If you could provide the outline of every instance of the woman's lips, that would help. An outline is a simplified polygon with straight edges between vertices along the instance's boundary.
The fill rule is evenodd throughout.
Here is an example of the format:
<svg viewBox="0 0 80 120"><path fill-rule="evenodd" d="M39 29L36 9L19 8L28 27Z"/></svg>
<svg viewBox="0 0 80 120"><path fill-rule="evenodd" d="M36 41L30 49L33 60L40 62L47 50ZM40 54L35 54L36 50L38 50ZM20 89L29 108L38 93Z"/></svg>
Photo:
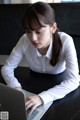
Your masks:
<svg viewBox="0 0 80 120"><path fill-rule="evenodd" d="M40 44L38 43L33 43L33 45L38 46Z"/></svg>

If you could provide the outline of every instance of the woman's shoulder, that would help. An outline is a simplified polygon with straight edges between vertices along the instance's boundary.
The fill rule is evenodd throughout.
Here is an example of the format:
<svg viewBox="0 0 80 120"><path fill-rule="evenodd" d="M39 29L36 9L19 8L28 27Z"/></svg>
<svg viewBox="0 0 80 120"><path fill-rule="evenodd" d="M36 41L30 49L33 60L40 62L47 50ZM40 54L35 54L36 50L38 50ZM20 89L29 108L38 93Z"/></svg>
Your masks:
<svg viewBox="0 0 80 120"><path fill-rule="evenodd" d="M27 47L30 43L30 40L28 38L26 34L23 34L20 38L18 42L20 45L26 48L26 45Z"/></svg>
<svg viewBox="0 0 80 120"><path fill-rule="evenodd" d="M29 49L30 44L30 40L28 38L26 34L23 34L20 38L16 46L18 48L22 48L24 52L28 47Z"/></svg>
<svg viewBox="0 0 80 120"><path fill-rule="evenodd" d="M68 34L64 32L58 32L60 37L61 41L63 44L67 42L69 43L69 42L73 41L72 35L71 37L69 34Z"/></svg>
<svg viewBox="0 0 80 120"><path fill-rule="evenodd" d="M29 42L28 38L26 34L24 34L20 37L19 41L23 42L27 42L28 43Z"/></svg>

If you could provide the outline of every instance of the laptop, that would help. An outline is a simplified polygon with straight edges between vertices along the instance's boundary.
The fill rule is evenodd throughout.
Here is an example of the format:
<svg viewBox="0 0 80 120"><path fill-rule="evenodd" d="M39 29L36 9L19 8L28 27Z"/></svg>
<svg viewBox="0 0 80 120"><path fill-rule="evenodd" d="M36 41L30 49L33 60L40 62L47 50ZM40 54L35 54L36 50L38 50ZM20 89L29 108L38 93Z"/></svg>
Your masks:
<svg viewBox="0 0 80 120"><path fill-rule="evenodd" d="M24 101L24 94L23 93L19 91L14 89L2 84L0 84L0 120L26 120L26 113Z"/></svg>
<svg viewBox="0 0 80 120"><path fill-rule="evenodd" d="M44 115L51 105L53 103L51 102L45 105L43 105L35 109L33 113L31 115L27 115L27 111L26 111L24 99L24 95L23 93L19 91L14 89L2 84L0 84L0 120L41 120ZM23 90L25 92L26 96L34 95L36 94Z"/></svg>

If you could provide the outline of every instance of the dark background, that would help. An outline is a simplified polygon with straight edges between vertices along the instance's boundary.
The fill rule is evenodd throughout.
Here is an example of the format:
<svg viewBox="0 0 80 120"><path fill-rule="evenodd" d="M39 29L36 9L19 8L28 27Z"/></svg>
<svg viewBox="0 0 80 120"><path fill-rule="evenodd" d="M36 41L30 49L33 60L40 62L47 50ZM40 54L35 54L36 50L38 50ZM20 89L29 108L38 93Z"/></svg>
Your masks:
<svg viewBox="0 0 80 120"><path fill-rule="evenodd" d="M15 46L19 39L22 35L24 32L23 24L22 22L24 13L26 9L29 4L0 4L0 55L9 55L13 47ZM56 15L56 19L58 26L58 27L60 30L65 32L71 35L73 38L75 45L77 53L78 59L79 64L80 62L80 52L79 54L80 50L80 3L51 3L52 8L54 8Z"/></svg>
<svg viewBox="0 0 80 120"><path fill-rule="evenodd" d="M0 54L8 54L12 51L11 50L18 40L20 36L24 33L24 31L22 23L23 16L26 9L29 4L0 4ZM54 4L50 4L55 10L56 15L56 19L58 26L58 27L60 30L65 32L73 36L75 41L75 37L80 37L80 3L52 3ZM79 45L79 39L76 39Z"/></svg>

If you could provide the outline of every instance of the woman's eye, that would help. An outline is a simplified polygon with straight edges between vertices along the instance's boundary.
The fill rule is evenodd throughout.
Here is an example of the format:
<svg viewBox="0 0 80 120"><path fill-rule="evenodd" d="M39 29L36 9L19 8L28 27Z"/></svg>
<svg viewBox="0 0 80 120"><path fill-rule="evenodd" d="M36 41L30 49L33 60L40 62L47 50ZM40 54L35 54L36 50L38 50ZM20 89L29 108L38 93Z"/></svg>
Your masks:
<svg viewBox="0 0 80 120"><path fill-rule="evenodd" d="M40 31L36 31L37 34L40 34L42 32Z"/></svg>

